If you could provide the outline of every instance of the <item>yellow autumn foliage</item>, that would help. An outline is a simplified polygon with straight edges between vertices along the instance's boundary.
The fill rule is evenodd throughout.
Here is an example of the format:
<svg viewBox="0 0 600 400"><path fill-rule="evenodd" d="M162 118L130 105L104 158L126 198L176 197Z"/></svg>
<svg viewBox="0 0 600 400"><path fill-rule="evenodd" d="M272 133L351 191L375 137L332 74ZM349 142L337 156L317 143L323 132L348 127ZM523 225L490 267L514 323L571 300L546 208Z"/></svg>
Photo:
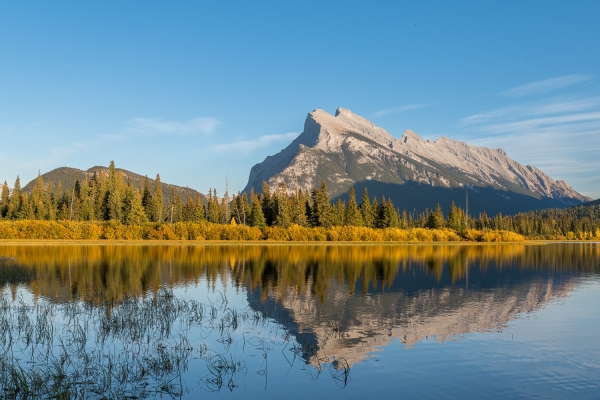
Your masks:
<svg viewBox="0 0 600 400"><path fill-rule="evenodd" d="M277 227L267 227L262 229L241 225L229 225L206 223L190 223L186 222L158 224L150 223L139 225L126 225L113 221L103 222L41 221L37 220L21 220L17 221L0 221L0 239L31 239L42 240L51 239L74 240L189 240L270 241L299 242L327 241L332 242L442 242L465 241L488 242L519 242L524 240L523 236L512 232L495 230L491 231L465 230L460 234L448 228L440 229L414 228L407 229L391 228L379 229L350 226L323 228L312 228L293 225L287 228Z"/></svg>

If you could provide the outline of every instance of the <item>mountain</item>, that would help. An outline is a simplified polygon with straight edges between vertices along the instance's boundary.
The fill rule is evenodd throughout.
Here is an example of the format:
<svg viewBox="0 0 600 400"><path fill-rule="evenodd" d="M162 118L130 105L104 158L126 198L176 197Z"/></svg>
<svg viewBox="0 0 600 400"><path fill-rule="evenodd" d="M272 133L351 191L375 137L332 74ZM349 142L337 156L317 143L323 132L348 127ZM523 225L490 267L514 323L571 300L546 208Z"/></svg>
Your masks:
<svg viewBox="0 0 600 400"><path fill-rule="evenodd" d="M86 171L74 168L66 167L57 168L41 175L42 178L45 183L51 183L55 188L60 181L64 188L72 188L78 178L80 183L92 177L93 173L108 175L108 168L101 166L94 166ZM161 182L161 187L164 202L170 202L172 190L174 190L175 194L179 194L184 201L190 196L194 199L199 195L204 202L205 196L195 190ZM127 170L117 168L117 171L122 172L125 180L131 182L133 186L142 190L144 183L145 176L140 175ZM25 185L22 190L25 192L30 193L34 187L36 178ZM155 180L149 178L151 189L153 192Z"/></svg>
<svg viewBox="0 0 600 400"><path fill-rule="evenodd" d="M392 285L384 288L372 288L366 295L361 293L359 284L355 291L358 295L349 296L353 291L346 282L333 280L327 283L327 297L323 300L311 293L311 286L304 293L289 289L282 298L272 295L264 296L261 290L247 291L247 297L250 308L277 321L301 343L308 344L335 359L345 359L351 366L369 357L379 348L397 340L407 347L411 347L428 338L434 338L442 343L458 335L490 331L500 331L519 315L534 312L555 300L565 298L580 285L581 279L569 272L548 273L539 270L527 271L510 264L501 267L490 265L485 270L474 268L469 271L469 280L451 282L447 274L436 281L435 277L424 277L421 269L408 262L405 271L399 271Z"/></svg>
<svg viewBox="0 0 600 400"><path fill-rule="evenodd" d="M391 198L397 208L410 210L436 207L438 203L447 210L452 201L464 208L467 191L470 215L486 210L489 214L517 212L543 208L573 206L591 200L575 191L564 181L556 181L533 166L524 166L509 158L503 150L480 147L442 137L434 141L425 140L409 129L397 140L385 130L346 109L339 108L334 116L322 110L315 110L308 114L302 133L286 148L252 167L245 191L261 192L262 181L267 181L272 188L283 181L289 190L310 190L325 181L333 198L339 197L345 199L350 188L355 187L358 198L366 187L371 196Z"/></svg>

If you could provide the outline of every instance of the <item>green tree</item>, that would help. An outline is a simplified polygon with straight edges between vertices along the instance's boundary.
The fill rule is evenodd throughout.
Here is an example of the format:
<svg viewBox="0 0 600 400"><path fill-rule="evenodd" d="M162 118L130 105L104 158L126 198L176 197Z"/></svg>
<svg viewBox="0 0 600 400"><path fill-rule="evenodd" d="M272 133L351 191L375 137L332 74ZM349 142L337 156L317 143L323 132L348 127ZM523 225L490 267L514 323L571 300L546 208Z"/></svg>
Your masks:
<svg viewBox="0 0 600 400"><path fill-rule="evenodd" d="M375 227L375 222L373 216L373 211L369 197L368 191L366 187L365 187L363 192L362 201L360 208L361 215L363 220L364 226L371 228Z"/></svg>
<svg viewBox="0 0 600 400"><path fill-rule="evenodd" d="M289 227L293 223L292 208L292 203L287 193L287 188L284 182L280 182L278 186L276 191L273 196L273 202L276 215L274 225L282 227Z"/></svg>
<svg viewBox="0 0 600 400"><path fill-rule="evenodd" d="M315 227L320 227L329 228L333 225L334 219L333 210L331 204L327 187L324 181L322 181L320 189L314 189L312 193L311 221L311 225Z"/></svg>
<svg viewBox="0 0 600 400"><path fill-rule="evenodd" d="M0 199L0 218L6 218L7 216L9 205L10 198L10 194L8 186L6 181L4 181L4 183L2 187L2 193Z"/></svg>
<svg viewBox="0 0 600 400"><path fill-rule="evenodd" d="M21 177L17 176L10 198L8 210L8 218L13 220L19 218L19 214L21 210L21 193L20 178Z"/></svg>
<svg viewBox="0 0 600 400"><path fill-rule="evenodd" d="M270 188L267 182L263 180L262 188L261 205L264 217L268 226L272 226L274 224L276 215L274 208L274 203L270 192Z"/></svg>
<svg viewBox="0 0 600 400"><path fill-rule="evenodd" d="M356 200L356 196L354 187L351 187L349 194L349 201L347 206L344 220L344 224L348 226L363 226L364 223L362 215L357 205Z"/></svg>
<svg viewBox="0 0 600 400"><path fill-rule="evenodd" d="M151 220L153 215L153 200L151 191L150 187L150 183L147 174L144 179L143 187L142 200L142 206L143 206L148 219Z"/></svg>
<svg viewBox="0 0 600 400"><path fill-rule="evenodd" d="M249 218L249 225L252 226L261 228L266 226L266 220L263 211L261 202L257 195L252 195L251 200L251 208Z"/></svg>
<svg viewBox="0 0 600 400"><path fill-rule="evenodd" d="M443 228L446 224L443 213L439 204L437 204L435 211L431 212L428 216L426 224L426 227L432 229L438 229Z"/></svg>
<svg viewBox="0 0 600 400"><path fill-rule="evenodd" d="M163 197L160 178L160 176L158 173L155 180L154 193L152 199L152 222L164 222L163 214L163 210L164 206L163 201Z"/></svg>
<svg viewBox="0 0 600 400"><path fill-rule="evenodd" d="M127 204L125 223L129 225L136 224L141 224L147 222L148 220L145 210L142 203L142 197L138 190L133 190L131 186L130 187Z"/></svg>
<svg viewBox="0 0 600 400"><path fill-rule="evenodd" d="M108 175L108 181L107 202L106 206L108 219L124 222L123 208L124 208L125 183L121 172L116 170L114 161L111 161L109 166Z"/></svg>

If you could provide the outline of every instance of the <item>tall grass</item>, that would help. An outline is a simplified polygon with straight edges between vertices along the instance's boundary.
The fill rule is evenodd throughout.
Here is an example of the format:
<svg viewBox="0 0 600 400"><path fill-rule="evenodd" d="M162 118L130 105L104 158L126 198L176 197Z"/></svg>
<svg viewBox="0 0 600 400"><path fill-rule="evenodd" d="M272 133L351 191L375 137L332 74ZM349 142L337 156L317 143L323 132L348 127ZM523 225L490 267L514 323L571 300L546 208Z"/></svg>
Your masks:
<svg viewBox="0 0 600 400"><path fill-rule="evenodd" d="M259 312L248 309L237 309L230 306L225 296L213 302L204 303L176 297L171 291L162 289L156 296L144 299L131 298L118 302L79 302L26 304L21 297L11 301L7 296L0 296L0 385L2 398L144 398L165 395L175 397L183 396L190 391L190 385L199 385L208 391L233 390L239 387L238 381L248 375L248 365L234 349L241 334L245 354L260 356L261 361L256 372L266 387L268 378L268 359L273 350L273 343L278 343L289 352L299 346L288 332ZM350 370L348 363L332 366L332 361L321 355L319 369L328 370L337 383L347 383ZM203 374L197 382L186 382L184 376L192 362L204 363ZM212 349L202 338L215 337ZM319 352L314 346L314 355Z"/></svg>

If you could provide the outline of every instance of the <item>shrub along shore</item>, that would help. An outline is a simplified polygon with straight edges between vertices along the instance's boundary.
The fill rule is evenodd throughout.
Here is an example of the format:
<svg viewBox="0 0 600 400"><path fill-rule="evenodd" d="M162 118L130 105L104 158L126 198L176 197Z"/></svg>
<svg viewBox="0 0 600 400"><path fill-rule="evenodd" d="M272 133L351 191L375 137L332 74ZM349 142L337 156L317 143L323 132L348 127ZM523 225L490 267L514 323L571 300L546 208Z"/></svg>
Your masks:
<svg viewBox="0 0 600 400"><path fill-rule="evenodd" d="M419 228L374 228L347 226L325 228L319 227L312 228L295 225L286 228L278 227L265 227L261 228L242 225L229 225L209 223L191 223L187 222L167 223L123 224L115 221L103 222L51 221L28 220L0 221L0 239L11 240L29 239L38 240L193 240L197 241L210 240L254 241L290 241L294 242L317 241L408 242L445 242L460 241L483 242L519 242L525 240L524 236L506 230L482 230L466 229L459 232L446 228L439 229Z"/></svg>

